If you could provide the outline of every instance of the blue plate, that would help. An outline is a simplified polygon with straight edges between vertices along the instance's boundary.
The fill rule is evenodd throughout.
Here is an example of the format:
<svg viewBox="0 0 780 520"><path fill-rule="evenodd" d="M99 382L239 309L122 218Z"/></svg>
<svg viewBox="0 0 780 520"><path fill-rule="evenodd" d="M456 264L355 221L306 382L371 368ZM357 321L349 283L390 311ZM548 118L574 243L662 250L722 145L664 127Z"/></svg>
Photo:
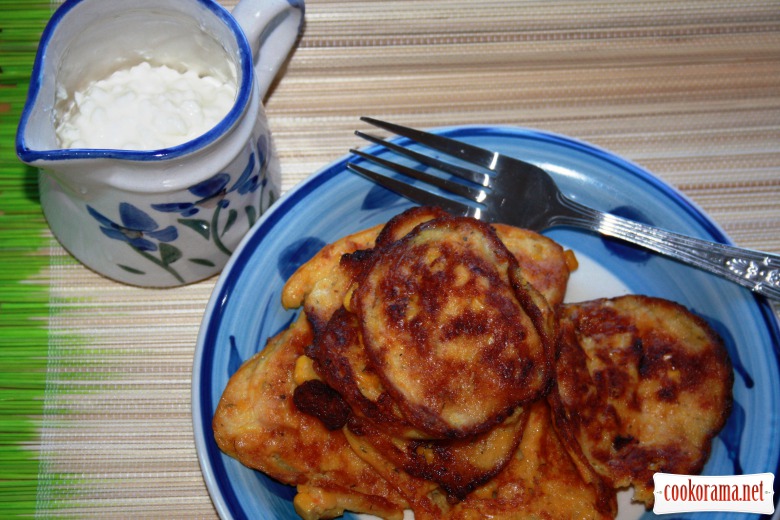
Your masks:
<svg viewBox="0 0 780 520"><path fill-rule="evenodd" d="M224 270L215 287L200 330L194 364L192 400L195 437L201 467L214 504L223 519L263 518L298 519L291 504L295 489L280 484L222 454L214 443L211 420L219 399L232 373L270 338L289 324L297 312L285 311L280 304L281 289L289 276L323 246L345 235L383 222L412 205L408 201L346 170L346 156L310 177L280 199L250 231ZM632 293L662 297L679 302L706 319L724 337L735 371L734 408L728 423L714 443L704 474L778 473L780 465L780 330L769 306L747 290L709 274L628 245L573 229L557 229L544 233L577 253L582 265L571 277L568 302ZM565 137L520 128L470 126L439 129L434 131L535 163L552 174L564 193L585 204L682 233L722 242L729 239L704 213L677 191L637 166L607 152ZM654 515L628 503L625 492L621 497L619 518L650 518ZM749 517L732 513L696 513L676 518L712 519ZM376 145L368 151L385 153ZM780 494L775 482L775 504Z"/></svg>

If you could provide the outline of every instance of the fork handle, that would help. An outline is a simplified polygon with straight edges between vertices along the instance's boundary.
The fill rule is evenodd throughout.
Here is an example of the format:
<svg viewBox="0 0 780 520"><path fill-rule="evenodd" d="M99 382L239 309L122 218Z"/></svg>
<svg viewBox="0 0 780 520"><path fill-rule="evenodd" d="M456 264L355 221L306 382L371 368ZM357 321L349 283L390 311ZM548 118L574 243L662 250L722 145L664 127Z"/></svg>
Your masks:
<svg viewBox="0 0 780 520"><path fill-rule="evenodd" d="M568 225L583 228L633 243L728 279L770 299L780 301L780 255L772 254L708 241L665 230L584 206L569 199L561 197L559 201L565 210L555 221L555 225Z"/></svg>

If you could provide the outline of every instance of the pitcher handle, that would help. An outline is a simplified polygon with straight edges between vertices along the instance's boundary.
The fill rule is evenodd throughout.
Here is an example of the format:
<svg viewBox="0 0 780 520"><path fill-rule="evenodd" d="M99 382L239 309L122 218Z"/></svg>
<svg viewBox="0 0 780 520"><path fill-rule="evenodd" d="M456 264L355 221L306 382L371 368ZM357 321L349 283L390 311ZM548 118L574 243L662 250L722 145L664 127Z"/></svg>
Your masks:
<svg viewBox="0 0 780 520"><path fill-rule="evenodd" d="M261 97L264 98L270 86L297 40L303 26L305 6L303 0L240 0L231 13L243 30L252 49L256 79L258 83Z"/></svg>

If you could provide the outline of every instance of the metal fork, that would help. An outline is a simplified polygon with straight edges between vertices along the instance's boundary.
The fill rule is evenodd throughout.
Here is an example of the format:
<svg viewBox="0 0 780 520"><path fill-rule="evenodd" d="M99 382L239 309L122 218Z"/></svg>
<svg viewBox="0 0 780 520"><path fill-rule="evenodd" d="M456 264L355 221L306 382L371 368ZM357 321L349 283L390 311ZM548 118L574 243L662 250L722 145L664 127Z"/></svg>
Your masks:
<svg viewBox="0 0 780 520"><path fill-rule="evenodd" d="M474 167L466 168L359 131L354 132L360 137L420 163L455 176L466 182L450 180L353 149L353 154L382 167L439 188L458 197L442 196L352 161L347 164L348 168L419 204L438 206L453 214L472 217L489 222L499 222L538 231L558 226L568 226L581 228L624 240L721 276L768 298L780 301L780 255L741 248L700 239L661 229L585 206L565 196L548 173L532 164L446 137L362 116L363 121L465 162Z"/></svg>

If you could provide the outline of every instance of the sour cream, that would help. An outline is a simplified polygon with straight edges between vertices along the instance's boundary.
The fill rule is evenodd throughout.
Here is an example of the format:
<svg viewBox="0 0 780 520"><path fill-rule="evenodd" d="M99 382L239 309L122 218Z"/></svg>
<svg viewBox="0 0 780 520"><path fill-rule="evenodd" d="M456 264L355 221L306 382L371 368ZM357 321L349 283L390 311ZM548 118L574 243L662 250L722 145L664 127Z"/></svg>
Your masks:
<svg viewBox="0 0 780 520"><path fill-rule="evenodd" d="M90 83L83 89L74 93L67 109L59 118L55 132L62 148L105 148L131 150L148 150L164 148L182 144L203 134L223 119L233 105L236 94L236 83L211 76L200 75L193 71L181 72L166 66L153 66L145 61L133 67L116 71L107 77Z"/></svg>

